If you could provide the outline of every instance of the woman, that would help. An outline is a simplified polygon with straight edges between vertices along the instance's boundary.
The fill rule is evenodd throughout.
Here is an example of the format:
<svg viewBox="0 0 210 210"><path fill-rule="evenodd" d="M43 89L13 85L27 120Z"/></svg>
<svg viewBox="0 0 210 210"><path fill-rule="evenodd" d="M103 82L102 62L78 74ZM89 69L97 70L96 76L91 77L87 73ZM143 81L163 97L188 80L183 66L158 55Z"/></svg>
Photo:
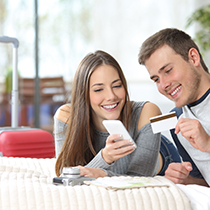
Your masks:
<svg viewBox="0 0 210 210"><path fill-rule="evenodd" d="M57 161L56 162L56 175L60 177L63 167L74 166L79 166L82 176L100 177L118 175L154 176L170 163L164 158L164 152L160 153L161 134L153 134L148 118L161 114L160 110L155 104L147 102L131 102L129 98L126 81L123 73L117 61L110 55L102 51L97 51L94 53L88 54L80 63L76 72L72 87L71 98L71 104L66 104L60 107L57 111L54 118L55 122L55 140ZM129 140L115 141L120 138L120 135L109 135L102 123L103 120L117 120L121 120L131 135L137 146L136 148L132 145L128 145Z"/></svg>

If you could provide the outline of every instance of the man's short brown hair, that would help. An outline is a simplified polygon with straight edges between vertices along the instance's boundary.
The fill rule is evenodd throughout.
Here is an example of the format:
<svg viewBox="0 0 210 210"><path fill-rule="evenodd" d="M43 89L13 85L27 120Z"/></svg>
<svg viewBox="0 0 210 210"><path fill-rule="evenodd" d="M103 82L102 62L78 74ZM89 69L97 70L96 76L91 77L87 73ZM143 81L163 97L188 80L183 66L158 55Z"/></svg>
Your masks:
<svg viewBox="0 0 210 210"><path fill-rule="evenodd" d="M188 34L180 30L173 28L168 28L161 30L148 38L143 43L140 50L138 58L139 63L145 65L145 62L154 52L165 44L172 48L177 54L181 55L184 60L188 61L188 53L191 48L195 48L198 52L200 56L201 65L206 72L208 72L208 69L203 60L202 55L201 55L198 47Z"/></svg>

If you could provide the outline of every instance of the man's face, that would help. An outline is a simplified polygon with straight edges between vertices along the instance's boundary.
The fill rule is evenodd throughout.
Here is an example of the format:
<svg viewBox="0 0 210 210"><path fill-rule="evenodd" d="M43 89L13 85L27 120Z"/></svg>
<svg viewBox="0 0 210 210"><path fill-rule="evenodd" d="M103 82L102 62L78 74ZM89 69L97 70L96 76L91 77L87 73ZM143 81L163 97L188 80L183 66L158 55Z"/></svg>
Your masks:
<svg viewBox="0 0 210 210"><path fill-rule="evenodd" d="M188 62L186 61L170 47L168 45L164 45L158 49L146 60L145 65L150 75L150 77L156 84L159 92L167 97L171 100L175 102L176 107L180 108L185 105L191 103L195 101L200 97L198 89L200 82L201 78L200 74L196 68L193 64L193 62Z"/></svg>

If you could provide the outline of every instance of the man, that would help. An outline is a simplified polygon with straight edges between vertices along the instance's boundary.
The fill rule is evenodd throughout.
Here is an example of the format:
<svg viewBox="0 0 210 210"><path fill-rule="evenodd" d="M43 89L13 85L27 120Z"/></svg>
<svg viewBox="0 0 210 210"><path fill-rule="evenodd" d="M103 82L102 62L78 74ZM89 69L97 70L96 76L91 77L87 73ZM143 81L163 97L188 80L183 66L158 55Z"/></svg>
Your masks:
<svg viewBox="0 0 210 210"><path fill-rule="evenodd" d="M149 73L150 77L156 84L159 92L167 97L175 103L176 108L174 108L177 114L179 120L176 126L175 130L171 130L172 137L177 146L179 152L182 157L183 161L182 163L171 163L165 173L165 177L176 183L187 184L198 184L206 186L210 186L210 116L209 112L210 108L210 75L197 46L188 34L177 29L168 28L160 31L148 38L142 45L139 55L139 63L145 65Z"/></svg>

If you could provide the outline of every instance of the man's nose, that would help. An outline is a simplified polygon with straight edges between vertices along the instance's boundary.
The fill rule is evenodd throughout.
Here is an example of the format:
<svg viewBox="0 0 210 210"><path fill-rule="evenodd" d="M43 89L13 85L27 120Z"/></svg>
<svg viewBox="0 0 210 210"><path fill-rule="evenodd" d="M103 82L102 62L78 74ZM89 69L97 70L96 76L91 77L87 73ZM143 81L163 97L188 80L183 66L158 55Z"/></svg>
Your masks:
<svg viewBox="0 0 210 210"><path fill-rule="evenodd" d="M165 78L161 78L160 81L160 86L162 90L167 90L167 89L170 85L171 84L169 80Z"/></svg>

